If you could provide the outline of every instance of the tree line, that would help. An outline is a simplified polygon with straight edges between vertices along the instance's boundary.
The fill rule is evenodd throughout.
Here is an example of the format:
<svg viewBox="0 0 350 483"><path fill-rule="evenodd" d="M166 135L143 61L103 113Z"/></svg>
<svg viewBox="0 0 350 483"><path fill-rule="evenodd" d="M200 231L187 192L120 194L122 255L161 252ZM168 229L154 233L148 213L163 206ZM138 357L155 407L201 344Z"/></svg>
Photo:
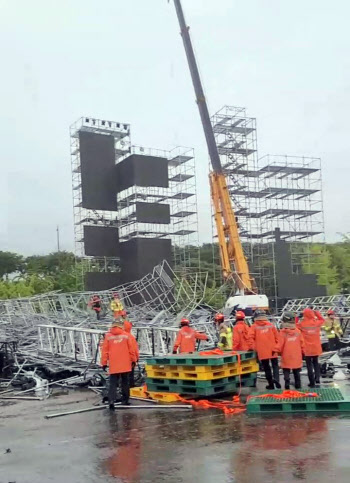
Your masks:
<svg viewBox="0 0 350 483"><path fill-rule="evenodd" d="M59 290L65 292L77 291L83 289L82 262L78 259L76 260L74 254L69 252L63 251L52 253L48 255L35 255L27 257L11 252L0 251L0 298L4 299L26 297L38 294Z"/></svg>
<svg viewBox="0 0 350 483"><path fill-rule="evenodd" d="M12 252L0 251L0 299L18 298L58 290L65 292L79 291L83 289L84 260L75 257L73 253L64 251L56 252L46 255L34 255L27 257ZM330 244L312 244L311 249L314 261L311 265L305 262L302 270L306 273L314 273L318 275L318 283L327 286L328 295L350 292L350 235L344 235L341 242ZM206 279L208 295L215 292L220 285L220 268L217 244L207 243L200 246L198 250L192 247L193 254L191 264L196 269L200 266L202 277Z"/></svg>

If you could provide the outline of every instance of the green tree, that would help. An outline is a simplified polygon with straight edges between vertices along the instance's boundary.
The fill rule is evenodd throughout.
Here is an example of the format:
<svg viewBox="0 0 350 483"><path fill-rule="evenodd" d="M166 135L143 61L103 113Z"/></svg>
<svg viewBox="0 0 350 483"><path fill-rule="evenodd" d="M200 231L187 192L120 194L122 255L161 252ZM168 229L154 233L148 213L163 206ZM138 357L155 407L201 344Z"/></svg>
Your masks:
<svg viewBox="0 0 350 483"><path fill-rule="evenodd" d="M328 244L327 249L330 255L332 267L334 268L337 274L337 280L340 290L345 293L350 293L350 235L343 235L343 241L333 244Z"/></svg>
<svg viewBox="0 0 350 483"><path fill-rule="evenodd" d="M327 246L322 244L313 244L308 246L299 243L299 251L303 245L305 250L307 249L311 256L303 258L302 263L303 273L317 274L317 283L320 285L325 285L327 288L327 292L330 296L339 293L339 286L337 272L332 263L331 256Z"/></svg>
<svg viewBox="0 0 350 483"><path fill-rule="evenodd" d="M18 254L6 251L0 251L0 278L4 278L4 276L7 280L9 275L14 273L23 271L24 267L24 260L22 256Z"/></svg>
<svg viewBox="0 0 350 483"><path fill-rule="evenodd" d="M75 265L75 257L73 253L64 251L61 251L42 256L38 255L27 257L25 261L26 263L26 271L29 273L36 273L38 274L55 276L59 273L69 270Z"/></svg>
<svg viewBox="0 0 350 483"><path fill-rule="evenodd" d="M61 252L56 252L43 256L31 256L26 259L26 269L29 274L35 274L45 278L45 279L49 277L52 282L52 286L51 290L60 290L64 292L74 291L83 289L82 263L80 260L76 261L74 254L70 252L63 251Z"/></svg>
<svg viewBox="0 0 350 483"><path fill-rule="evenodd" d="M21 298L31 296L36 294L50 292L53 288L53 280L48 278L42 277L33 273L32 275L26 275L22 276L10 281L0 281L0 298L10 299L13 298Z"/></svg>

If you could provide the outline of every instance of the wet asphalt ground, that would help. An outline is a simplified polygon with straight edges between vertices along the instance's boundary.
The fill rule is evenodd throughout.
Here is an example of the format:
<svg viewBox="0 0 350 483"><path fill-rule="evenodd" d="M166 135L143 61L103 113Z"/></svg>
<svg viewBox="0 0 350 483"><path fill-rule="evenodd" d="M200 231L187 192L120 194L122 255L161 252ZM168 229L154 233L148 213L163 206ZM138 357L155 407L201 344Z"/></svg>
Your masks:
<svg viewBox="0 0 350 483"><path fill-rule="evenodd" d="M171 411L148 410L116 411L103 410L48 420L44 418L45 414L67 411L92 406L99 398L89 391L73 391L53 396L45 401L0 401L0 483L74 483L117 482L218 483L319 482L350 483L350 414L333 416L301 415L251 416L244 414L226 416L217 410ZM350 394L350 385L344 384L345 391Z"/></svg>

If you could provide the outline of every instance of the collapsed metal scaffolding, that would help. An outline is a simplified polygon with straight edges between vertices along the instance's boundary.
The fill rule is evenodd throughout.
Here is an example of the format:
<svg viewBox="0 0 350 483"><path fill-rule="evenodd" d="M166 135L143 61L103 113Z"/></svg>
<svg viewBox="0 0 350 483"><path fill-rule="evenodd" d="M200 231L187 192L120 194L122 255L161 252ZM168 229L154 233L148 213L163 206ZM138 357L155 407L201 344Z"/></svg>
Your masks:
<svg viewBox="0 0 350 483"><path fill-rule="evenodd" d="M174 273L167 261L163 261L160 265L156 266L153 271L139 280L122 285L109 290L98 292L107 322L112 320L112 312L108 309L114 293L118 293L119 298L128 312L129 319L136 324L142 324L147 323L159 325L173 325L176 314L180 313L190 314L203 299L206 288L206 280L207 274L196 272L187 273L182 277ZM0 320L7 320L11 321L20 318L26 323L30 323L33 318L38 317L39 319L68 321L73 325L80 325L84 323L94 323L94 312L88 308L88 303L93 292L73 292L69 293L51 292L26 298L4 300L0 301Z"/></svg>
<svg viewBox="0 0 350 483"><path fill-rule="evenodd" d="M38 325L38 353L44 355L60 356L78 362L85 363L98 364L100 360L102 343L105 331L96 329L89 329L66 327L50 325ZM162 327L146 326L133 328L132 332L138 342L141 358L153 355L161 355L171 353L178 330L178 328L172 327ZM206 332L208 336L208 341L201 341L202 347L213 346L216 341L216 334L212 323L197 323L195 328Z"/></svg>
<svg viewBox="0 0 350 483"><path fill-rule="evenodd" d="M229 181L229 187L247 257L260 291L270 296L277 296L274 246L276 229L279 229L280 238L288 242L291 254L291 270L293 274L305 272L318 274L318 253L313 252L311 244L324 242L324 230L321 169L320 159L316 158L285 156L265 156L258 159L256 119L247 117L245 108L225 106L212 117L213 128L221 160Z"/></svg>
<svg viewBox="0 0 350 483"><path fill-rule="evenodd" d="M290 300L284 305L283 311L290 311L294 312L298 314L308 307L314 307L314 309L319 311L325 315L329 309L335 310L336 316L346 318L350 318L350 294L340 294L336 295L310 298L296 299Z"/></svg>
<svg viewBox="0 0 350 483"><path fill-rule="evenodd" d="M116 291L128 314L128 318L133 324L133 330L138 340L142 355L165 353L171 349L181 316L190 317L193 327L208 334L210 340L203 346L213 345L216 334L211 320L214 310L209 306L201 306L206 290L206 275L199 272L186 274L182 277L175 274L166 261L154 268L153 272L138 280L106 291L98 292L102 308L101 320L96 320L96 314L88 306L93 292L58 293L53 292L25 298L0 301L0 341L16 342L18 352L28 358L52 365L59 363L51 357L61 357L77 364L98 361L101 337L108 329L113 319L110 303Z"/></svg>

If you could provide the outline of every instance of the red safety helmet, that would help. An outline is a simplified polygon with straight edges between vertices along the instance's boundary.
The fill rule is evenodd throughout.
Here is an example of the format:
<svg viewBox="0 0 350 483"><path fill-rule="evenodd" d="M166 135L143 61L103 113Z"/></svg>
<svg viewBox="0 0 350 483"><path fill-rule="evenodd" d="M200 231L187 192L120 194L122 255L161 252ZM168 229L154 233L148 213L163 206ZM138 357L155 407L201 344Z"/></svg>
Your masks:
<svg viewBox="0 0 350 483"><path fill-rule="evenodd" d="M221 313L217 313L214 318L214 319L216 322L223 321L224 319L224 315Z"/></svg>
<svg viewBox="0 0 350 483"><path fill-rule="evenodd" d="M186 318L182 318L180 324L182 326L188 326L190 324L190 320Z"/></svg>
<svg viewBox="0 0 350 483"><path fill-rule="evenodd" d="M237 311L235 315L236 320L240 320L245 319L245 313L242 311Z"/></svg>
<svg viewBox="0 0 350 483"><path fill-rule="evenodd" d="M335 314L334 310L330 309L327 311L327 315L335 315Z"/></svg>

